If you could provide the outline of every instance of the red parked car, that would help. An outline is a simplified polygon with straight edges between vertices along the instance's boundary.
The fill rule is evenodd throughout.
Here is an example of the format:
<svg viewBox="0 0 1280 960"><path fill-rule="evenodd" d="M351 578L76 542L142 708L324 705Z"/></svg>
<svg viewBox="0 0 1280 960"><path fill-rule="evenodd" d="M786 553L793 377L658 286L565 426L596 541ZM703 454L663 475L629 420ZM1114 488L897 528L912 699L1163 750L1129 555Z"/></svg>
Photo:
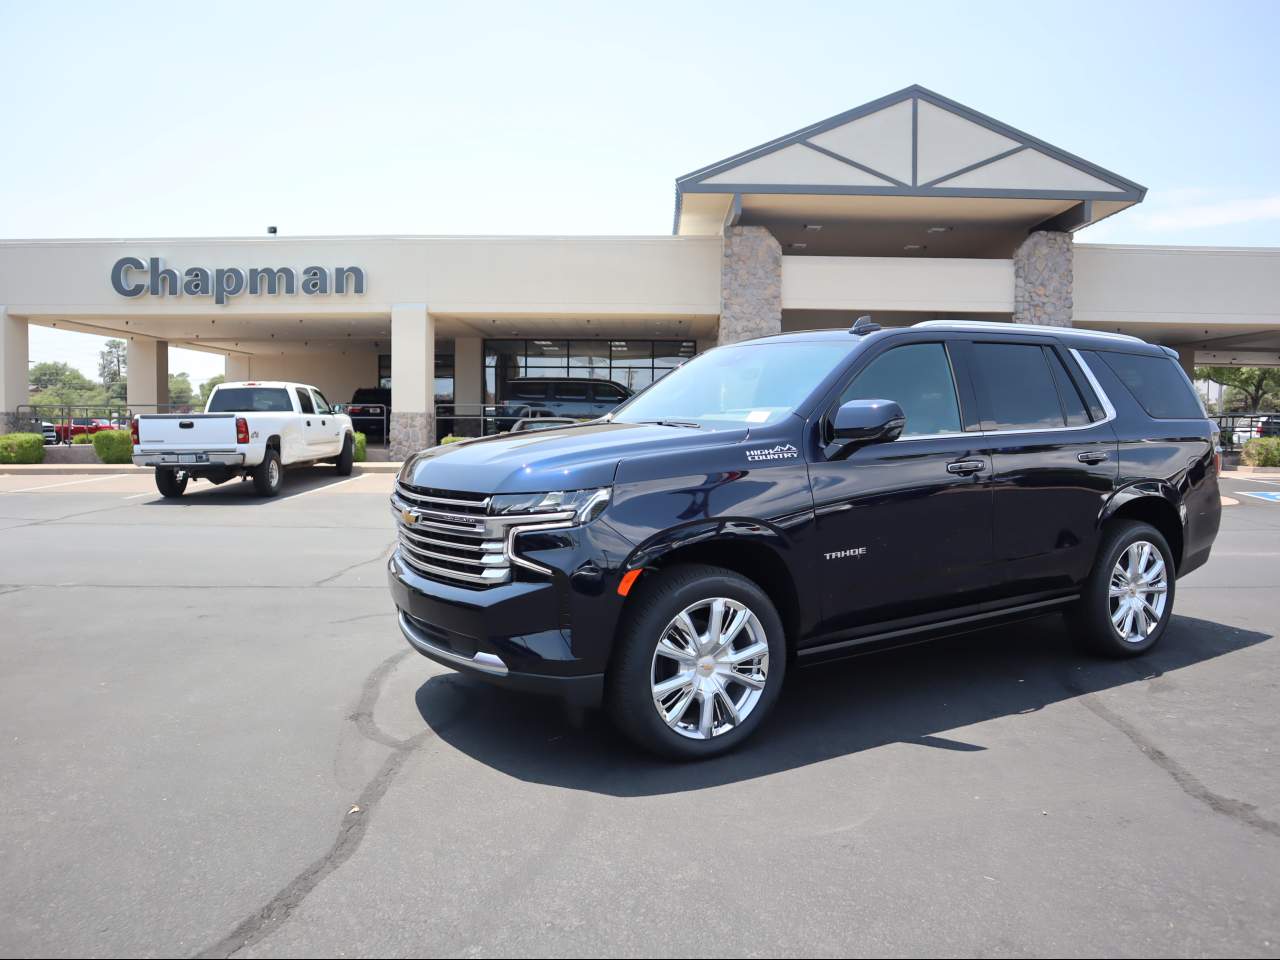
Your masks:
<svg viewBox="0 0 1280 960"><path fill-rule="evenodd" d="M108 420L97 418L72 418L68 420L64 420L55 424L54 429L58 443L70 443L75 436L83 434L93 434L102 430L112 429Z"/></svg>

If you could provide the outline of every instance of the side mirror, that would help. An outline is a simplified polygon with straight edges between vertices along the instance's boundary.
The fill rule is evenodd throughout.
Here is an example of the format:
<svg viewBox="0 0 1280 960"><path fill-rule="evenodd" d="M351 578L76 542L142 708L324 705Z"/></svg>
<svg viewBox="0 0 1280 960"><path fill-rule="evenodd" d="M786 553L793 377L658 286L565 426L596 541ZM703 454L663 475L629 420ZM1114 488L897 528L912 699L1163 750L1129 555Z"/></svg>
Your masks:
<svg viewBox="0 0 1280 960"><path fill-rule="evenodd" d="M832 459L846 456L858 447L878 443L894 441L899 437L906 423L905 416L898 402L882 399L860 399L846 402L837 409L832 422L833 442L828 444L827 455Z"/></svg>

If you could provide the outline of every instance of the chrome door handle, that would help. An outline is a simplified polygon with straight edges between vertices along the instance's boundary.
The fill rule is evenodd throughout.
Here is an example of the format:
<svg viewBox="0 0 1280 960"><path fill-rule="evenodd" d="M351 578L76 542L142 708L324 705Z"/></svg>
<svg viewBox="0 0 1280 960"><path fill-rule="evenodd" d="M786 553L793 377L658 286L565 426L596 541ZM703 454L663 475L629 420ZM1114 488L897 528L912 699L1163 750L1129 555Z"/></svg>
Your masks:
<svg viewBox="0 0 1280 960"><path fill-rule="evenodd" d="M1095 464L1103 462L1109 459L1109 454L1105 452L1085 452L1077 455L1077 460L1082 463L1087 464Z"/></svg>
<svg viewBox="0 0 1280 960"><path fill-rule="evenodd" d="M965 475L977 473L984 469L986 463L981 460L961 460L947 464L947 471L952 474Z"/></svg>

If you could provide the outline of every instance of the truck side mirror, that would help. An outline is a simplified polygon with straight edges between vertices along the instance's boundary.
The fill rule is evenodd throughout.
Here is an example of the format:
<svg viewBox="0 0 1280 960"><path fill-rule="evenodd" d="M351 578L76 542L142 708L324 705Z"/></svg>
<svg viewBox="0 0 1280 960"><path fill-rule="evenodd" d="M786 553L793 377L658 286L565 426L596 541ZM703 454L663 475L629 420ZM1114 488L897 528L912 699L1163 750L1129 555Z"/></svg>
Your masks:
<svg viewBox="0 0 1280 960"><path fill-rule="evenodd" d="M899 437L906 423L905 416L898 402L882 399L859 399L846 402L838 408L832 420L832 442L828 444L826 452L828 459L839 459L847 456L859 447L877 443L894 441Z"/></svg>

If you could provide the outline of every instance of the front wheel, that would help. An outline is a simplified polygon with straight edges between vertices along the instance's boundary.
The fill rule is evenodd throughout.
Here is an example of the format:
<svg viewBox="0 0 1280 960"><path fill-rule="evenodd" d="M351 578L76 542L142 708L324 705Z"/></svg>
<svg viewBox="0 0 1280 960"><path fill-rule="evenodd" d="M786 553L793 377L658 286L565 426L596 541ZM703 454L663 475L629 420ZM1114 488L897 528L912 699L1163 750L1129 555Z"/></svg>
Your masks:
<svg viewBox="0 0 1280 960"><path fill-rule="evenodd" d="M188 473L171 468L157 468L155 474L155 481L158 490L164 498L178 498L182 496L188 484L189 478Z"/></svg>
<svg viewBox="0 0 1280 960"><path fill-rule="evenodd" d="M641 593L629 604L606 682L606 704L616 725L634 742L648 751L677 759L707 758L731 750L753 734L777 700L787 664L784 629L774 605L756 583L730 570L692 564L649 575Z"/></svg>
<svg viewBox="0 0 1280 960"><path fill-rule="evenodd" d="M1132 657L1149 651L1162 637L1172 616L1176 578L1175 563L1166 539L1156 528L1141 522L1125 520L1107 531L1081 598L1069 613L1068 621L1076 637L1095 652L1114 657Z"/></svg>
<svg viewBox="0 0 1280 960"><path fill-rule="evenodd" d="M255 490L260 496L273 497L278 493L281 487L283 478L283 469L278 451L273 448L268 448L265 452L263 460L253 471L253 479Z"/></svg>

